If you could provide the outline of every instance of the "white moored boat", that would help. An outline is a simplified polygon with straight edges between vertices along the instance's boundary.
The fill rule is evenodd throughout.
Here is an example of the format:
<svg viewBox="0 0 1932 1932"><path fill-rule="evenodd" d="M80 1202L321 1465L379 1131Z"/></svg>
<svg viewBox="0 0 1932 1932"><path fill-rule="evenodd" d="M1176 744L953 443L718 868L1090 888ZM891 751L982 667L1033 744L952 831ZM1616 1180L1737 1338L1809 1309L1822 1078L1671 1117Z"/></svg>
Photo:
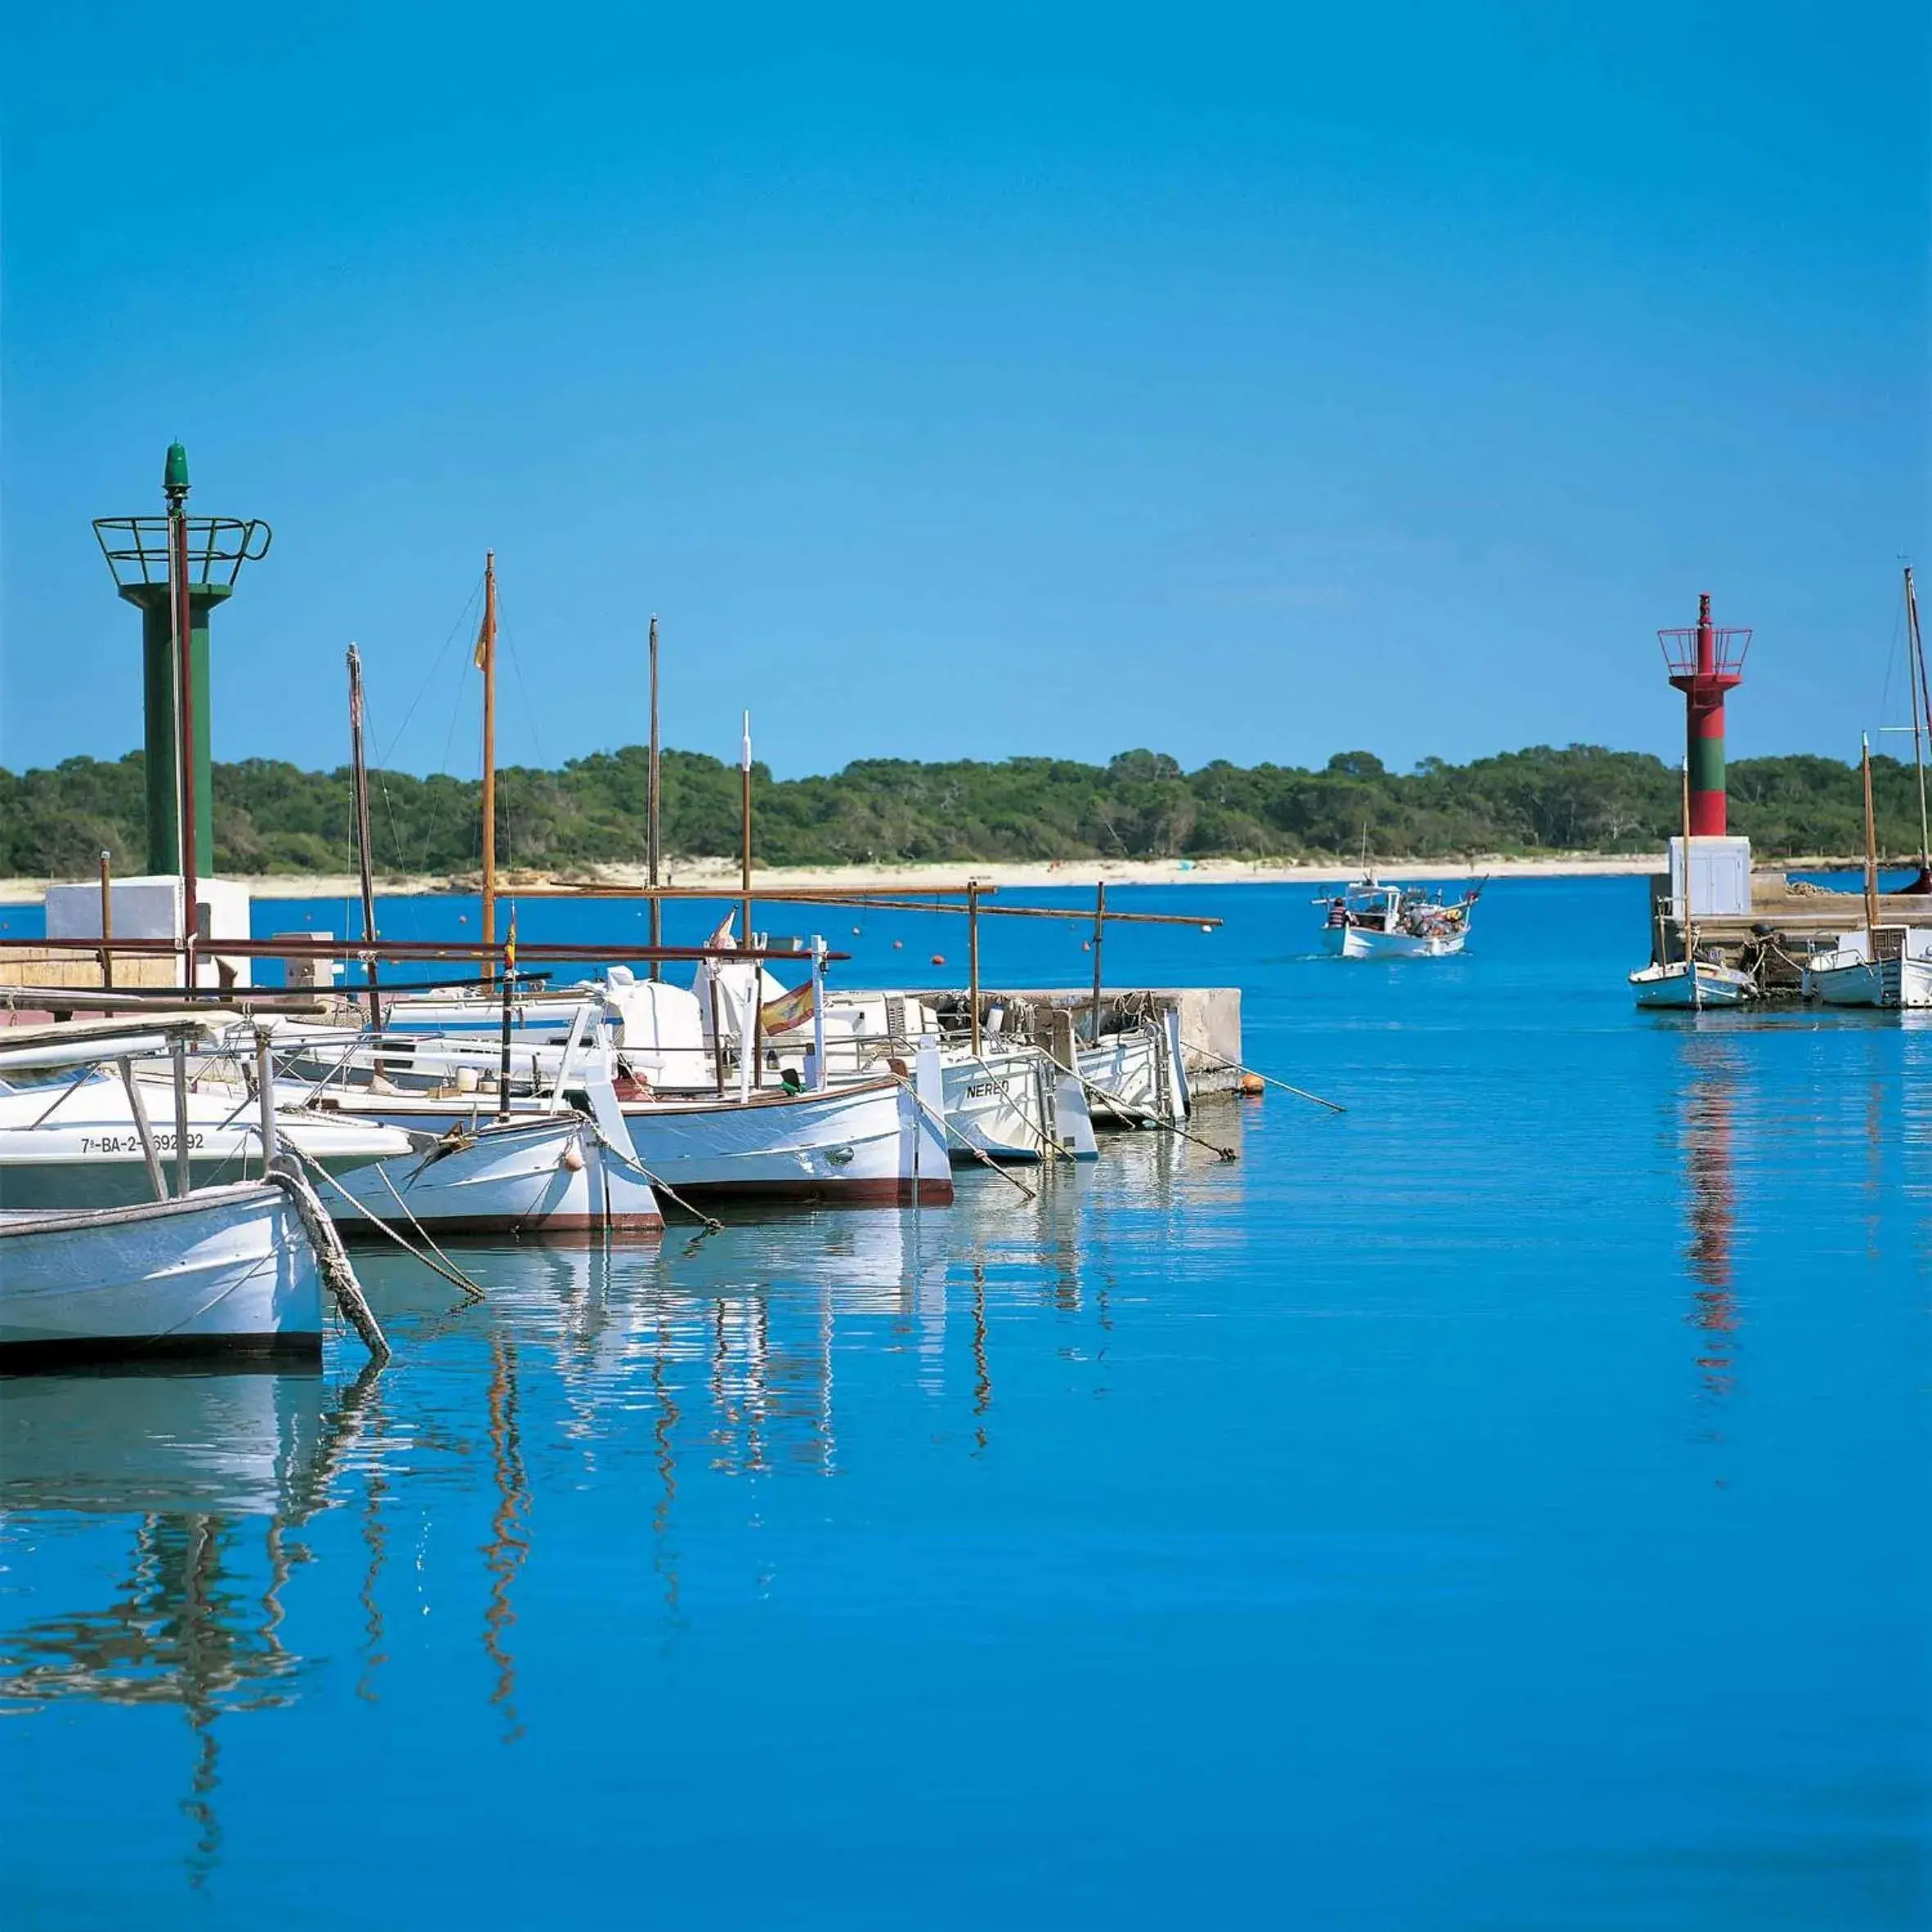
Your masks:
<svg viewBox="0 0 1932 1932"><path fill-rule="evenodd" d="M1327 910L1322 933L1323 950L1332 955L1350 959L1445 957L1462 953L1468 937L1473 907L1480 893L1480 886L1454 903L1398 886L1383 885L1371 875L1346 887L1343 892L1314 901Z"/></svg>
<svg viewBox="0 0 1932 1932"><path fill-rule="evenodd" d="M1628 975L1638 1006L1659 1009L1701 1009L1740 1005L1757 997L1757 984L1750 974L1741 969L1699 960L1677 960L1655 964Z"/></svg>
<svg viewBox="0 0 1932 1932"><path fill-rule="evenodd" d="M1932 928L1884 923L1844 934L1833 950L1814 954L1804 963L1803 991L1831 1005L1894 1009L1932 1008Z"/></svg>
<svg viewBox="0 0 1932 1932"><path fill-rule="evenodd" d="M1116 1031L1103 1032L1098 1044L1081 1043L1076 1048L1076 1066L1096 1121L1108 1126L1141 1126L1153 1120L1174 1125L1188 1117L1190 1103L1179 1039L1178 1015L1170 1011Z"/></svg>
<svg viewBox="0 0 1932 1932"><path fill-rule="evenodd" d="M631 1082L613 1090L610 1049L582 1047L550 1098L510 1098L506 1110L511 1121L554 1112L559 1103L580 1103L611 1146L628 1144L645 1179L698 1204L726 1199L799 1201L826 1204L942 1204L952 1199L950 1166L946 1149L937 1053L928 1046L915 1054L911 1077L884 1076L842 1087L793 1092L782 1086L709 1096L642 1094ZM314 1104L322 1111L439 1134L457 1130L474 1134L501 1112L495 1095L396 1095L331 1087L317 1091Z"/></svg>
<svg viewBox="0 0 1932 1932"><path fill-rule="evenodd" d="M0 1068L0 1210L33 1211L133 1205L152 1197L135 1103L137 1098L153 1119L153 1142L172 1177L179 1172L173 1097L166 1082L137 1075L133 1080L95 1067L51 1067L26 1072L9 1065ZM238 1180L261 1166L263 1149L255 1101L242 1089L186 1092L184 1108L192 1186L200 1188ZM294 1114L278 1124L280 1136L334 1175L343 1175L359 1167L410 1152L407 1135L376 1123Z"/></svg>
<svg viewBox="0 0 1932 1932"><path fill-rule="evenodd" d="M356 1170L321 1191L333 1218L344 1236L378 1233L370 1220L413 1221L436 1238L483 1238L581 1243L652 1239L662 1233L663 1220L654 1193L626 1150L610 1152L592 1120L571 1111L452 1128L429 1149Z"/></svg>
<svg viewBox="0 0 1932 1932"><path fill-rule="evenodd" d="M0 1215L0 1369L42 1368L118 1356L152 1359L216 1355L320 1361L323 1287L319 1264L290 1179L272 1176L170 1199L97 1211Z"/></svg>

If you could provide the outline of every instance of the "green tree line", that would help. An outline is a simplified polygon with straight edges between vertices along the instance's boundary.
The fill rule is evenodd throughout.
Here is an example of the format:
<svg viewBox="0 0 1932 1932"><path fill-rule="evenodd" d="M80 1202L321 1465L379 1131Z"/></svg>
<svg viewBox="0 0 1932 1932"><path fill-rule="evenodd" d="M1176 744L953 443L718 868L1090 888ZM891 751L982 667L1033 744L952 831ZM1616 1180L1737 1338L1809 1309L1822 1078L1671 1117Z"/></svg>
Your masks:
<svg viewBox="0 0 1932 1932"><path fill-rule="evenodd" d="M1168 755L1134 749L1101 766L1037 757L989 762L861 759L833 775L781 780L754 766L755 851L761 864L1231 856L1291 859L1353 856L1364 842L1382 858L1655 851L1679 824L1679 775L1654 756L1575 745L1531 748L1455 766L1432 757L1400 774L1365 750L1336 753L1322 770L1215 762L1189 773ZM0 871L16 876L85 876L106 849L121 873L145 863L144 757L134 752L113 762L79 757L16 775L0 768ZM542 869L641 862L645 856L648 753L633 746L571 761L555 771L512 766L499 775L499 863ZM231 874L342 872L352 866L350 775L255 758L213 766L217 867ZM1741 759L1730 767L1731 825L1768 856L1862 851L1862 793L1856 769L1822 757ZM476 782L390 771L373 775L373 849L380 874L455 874L479 865L480 789ZM739 849L739 773L707 755L672 751L663 757L665 851L672 857L727 855ZM1880 847L1898 857L1917 853L1918 798L1911 766L1880 756L1873 764Z"/></svg>

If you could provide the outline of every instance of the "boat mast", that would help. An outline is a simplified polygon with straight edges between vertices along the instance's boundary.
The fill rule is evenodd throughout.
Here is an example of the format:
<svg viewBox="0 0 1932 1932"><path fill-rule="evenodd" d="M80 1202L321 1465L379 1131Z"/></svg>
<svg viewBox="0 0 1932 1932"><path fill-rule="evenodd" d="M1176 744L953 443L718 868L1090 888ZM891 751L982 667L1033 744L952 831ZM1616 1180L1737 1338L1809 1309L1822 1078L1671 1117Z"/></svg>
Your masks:
<svg viewBox="0 0 1932 1932"><path fill-rule="evenodd" d="M1932 833L1928 829L1924 739L1928 703L1921 637L1912 568L1908 565L1903 570L1908 630L1907 647L1908 672L1912 690L1912 726L1921 836L1920 876L1913 888L1919 892L1932 891Z"/></svg>
<svg viewBox="0 0 1932 1932"><path fill-rule="evenodd" d="M495 967L496 838L495 676L496 609L493 550L487 552L483 613L474 659L483 676L481 827L482 847L481 937L487 960L486 974L493 974Z"/></svg>
<svg viewBox="0 0 1932 1932"><path fill-rule="evenodd" d="M1864 893L1868 937L1875 934L1878 921L1876 834L1871 761L1868 736L1862 735L1862 763L1866 854ZM1871 939L1872 955L1876 957L1876 937Z"/></svg>
<svg viewBox="0 0 1932 1932"><path fill-rule="evenodd" d="M1681 852L1683 889L1680 910L1682 923L1681 937L1684 962L1695 979L1694 946L1692 922L1692 817L1690 766L1687 753L1682 765Z"/></svg>
<svg viewBox="0 0 1932 1932"><path fill-rule="evenodd" d="M647 859L648 882L654 889L660 883L661 833L661 769L660 766L658 622L654 613L649 623L649 742L647 789ZM662 902L654 896L649 903L649 942L654 948L662 945ZM662 977L662 963L653 959L650 977L655 981Z"/></svg>
<svg viewBox="0 0 1932 1932"><path fill-rule="evenodd" d="M744 712L741 744L741 862L742 931L739 946L748 950L753 945L752 866L753 837L752 771L752 747L748 710Z"/></svg>
<svg viewBox="0 0 1932 1932"><path fill-rule="evenodd" d="M373 949L376 937L374 907L369 791L364 737L365 703L361 661L357 647L353 641L348 649L353 791L353 806L364 943L372 949L366 964L368 993L368 1022L371 1031L380 1031L381 1016L378 965Z"/></svg>

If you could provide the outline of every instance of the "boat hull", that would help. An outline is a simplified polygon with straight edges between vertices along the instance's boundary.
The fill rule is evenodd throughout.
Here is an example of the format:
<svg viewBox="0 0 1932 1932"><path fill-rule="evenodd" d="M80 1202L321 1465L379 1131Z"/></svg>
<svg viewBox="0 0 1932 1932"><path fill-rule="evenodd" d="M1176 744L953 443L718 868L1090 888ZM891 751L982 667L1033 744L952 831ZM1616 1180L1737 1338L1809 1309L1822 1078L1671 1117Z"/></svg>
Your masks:
<svg viewBox="0 0 1932 1932"><path fill-rule="evenodd" d="M643 1169L685 1198L699 1203L730 1200L808 1202L831 1205L945 1205L954 1197L950 1155L933 1119L921 1110L905 1085L890 1080L793 1097L773 1095L743 1103L629 1104L622 1110L633 1150Z"/></svg>
<svg viewBox="0 0 1932 1932"><path fill-rule="evenodd" d="M1458 955L1464 950L1467 937L1467 926L1449 932L1423 936L1351 925L1324 927L1322 936L1324 950L1335 956L1350 959L1440 958Z"/></svg>
<svg viewBox="0 0 1932 1932"><path fill-rule="evenodd" d="M1185 1087L1177 1074L1174 1038L1169 1028L1152 1022L1127 1032L1104 1036L1099 1045L1081 1045L1077 1050L1077 1071L1088 1086L1088 1099L1094 1123L1113 1127L1140 1126L1152 1119L1172 1124L1186 1117Z"/></svg>
<svg viewBox="0 0 1932 1932"><path fill-rule="evenodd" d="M663 1233L663 1215L648 1182L626 1159L609 1157L591 1123L579 1114L487 1124L425 1155L410 1155L357 1170L322 1193L332 1218L345 1238L380 1238L371 1215L384 1222L411 1219L437 1239L505 1239L575 1243L653 1241Z"/></svg>
<svg viewBox="0 0 1932 1932"><path fill-rule="evenodd" d="M1804 992L1834 1006L1891 1009L1932 1009L1932 932L1922 928L1880 926L1875 932L1859 932L1849 936L1835 952L1815 956L1806 964L1803 982Z"/></svg>
<svg viewBox="0 0 1932 1932"><path fill-rule="evenodd" d="M1693 973L1680 961L1646 969L1629 976L1637 1004L1647 1009L1696 1010L1739 1006L1755 996L1755 986L1747 976L1732 969L1697 962Z"/></svg>
<svg viewBox="0 0 1932 1932"><path fill-rule="evenodd" d="M1052 1148L1051 1102L1045 1082L1054 1069L1036 1051L1018 1054L1008 1051L946 1058L942 1065L942 1085L946 1123L958 1138L949 1151L955 1164L974 1160L973 1149L995 1161L1013 1164L1037 1164L1048 1157Z"/></svg>
<svg viewBox="0 0 1932 1932"><path fill-rule="evenodd" d="M796 1095L770 1090L744 1100L672 1098L617 1103L604 1086L591 1105L612 1110L596 1116L606 1141L621 1148L621 1134L649 1182L664 1184L660 1202L675 1207L678 1197L701 1206L733 1200L844 1205L943 1205L953 1198L950 1164L940 1126L941 1085L935 1063L918 1103L910 1083L889 1079ZM477 1130L491 1119L491 1103L357 1095L325 1096L324 1108L436 1134ZM513 1103L513 1120L528 1109Z"/></svg>
<svg viewBox="0 0 1932 1932"><path fill-rule="evenodd" d="M0 1369L50 1368L98 1359L226 1357L319 1362L322 1335L321 1280L317 1257L290 1193L266 1182L226 1187L180 1199L86 1214L20 1215L0 1219Z"/></svg>

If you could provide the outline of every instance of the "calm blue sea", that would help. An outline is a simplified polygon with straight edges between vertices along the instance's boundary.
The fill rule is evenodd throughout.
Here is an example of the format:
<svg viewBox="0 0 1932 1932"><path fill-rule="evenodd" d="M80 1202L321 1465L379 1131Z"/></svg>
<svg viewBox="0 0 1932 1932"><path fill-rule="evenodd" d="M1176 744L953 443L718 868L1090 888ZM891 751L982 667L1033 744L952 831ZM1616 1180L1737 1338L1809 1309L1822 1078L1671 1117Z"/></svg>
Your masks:
<svg viewBox="0 0 1932 1932"><path fill-rule="evenodd" d="M1310 957L1316 912L1294 887L1118 889L1113 904L1226 920L1109 932L1110 982L1239 983L1252 1063L1347 1103L1337 1117L1287 1097L1211 1103L1197 1125L1238 1164L1143 1134L1027 1200L997 1177L965 1173L955 1209L739 1220L712 1240L609 1259L502 1251L470 1258L491 1299L474 1309L401 1256L363 1267L398 1355L378 1376L344 1342L318 1377L53 1378L0 1385L0 1894L8 1927L815 1926L1831 1929L1923 1927L1932 1917L1932 1382L1925 1273L1932 1221L1932 1030L1879 1015L1638 1015L1622 977L1647 952L1642 880L1497 883L1460 961L1350 965ZM964 933L937 915L798 915L855 953L851 982L960 981ZM1082 929L1016 920L987 928L988 983L1081 982ZM530 905L521 941L641 932L636 909ZM390 936L443 936L473 905L444 899L384 906ZM259 907L261 932L346 926L336 903ZM674 911L671 937L701 939L714 914Z"/></svg>

